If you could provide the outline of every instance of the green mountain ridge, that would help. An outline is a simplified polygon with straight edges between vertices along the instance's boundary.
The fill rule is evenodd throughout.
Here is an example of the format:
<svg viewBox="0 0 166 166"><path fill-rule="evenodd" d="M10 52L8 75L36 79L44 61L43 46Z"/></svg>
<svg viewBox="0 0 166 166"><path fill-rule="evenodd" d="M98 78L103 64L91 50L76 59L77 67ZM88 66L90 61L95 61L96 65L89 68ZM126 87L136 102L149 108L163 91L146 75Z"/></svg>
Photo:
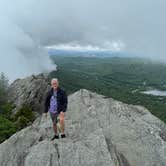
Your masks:
<svg viewBox="0 0 166 166"><path fill-rule="evenodd" d="M149 89L153 89L166 90L166 65L163 63L154 62L146 59L138 58L121 58L117 57L109 58L70 57L64 56L53 56L52 59L57 65L57 71L50 72L50 77L58 77L62 86L67 90L68 94L72 93L82 88L88 89L93 91L126 103L145 106L147 108L156 116L165 122L166 122L166 97L148 95L140 93L141 92Z"/></svg>

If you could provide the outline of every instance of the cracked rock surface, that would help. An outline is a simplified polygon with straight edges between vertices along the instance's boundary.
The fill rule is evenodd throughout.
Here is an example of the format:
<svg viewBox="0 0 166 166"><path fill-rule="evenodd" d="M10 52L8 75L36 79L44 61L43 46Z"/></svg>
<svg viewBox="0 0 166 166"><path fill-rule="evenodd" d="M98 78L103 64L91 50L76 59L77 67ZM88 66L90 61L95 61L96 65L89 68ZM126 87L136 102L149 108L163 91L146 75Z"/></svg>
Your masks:
<svg viewBox="0 0 166 166"><path fill-rule="evenodd" d="M37 75L32 75L28 77L22 79L18 79L13 82L9 87L8 92L8 101L9 101L15 104L16 108L15 107L15 111L19 110L25 103L31 106L33 111L34 111L39 114L41 114L43 110L43 106L44 104L43 102L47 92L50 88L50 82L47 75L45 74L41 74Z"/></svg>
<svg viewBox="0 0 166 166"><path fill-rule="evenodd" d="M65 117L65 129L67 137L62 139L50 141L54 133L53 134L52 122L48 113L48 117L40 116L29 126L16 133L0 145L0 166L166 166L166 125L143 107L130 105L114 100L92 92L85 89L80 89L80 90L68 96L68 108Z"/></svg>

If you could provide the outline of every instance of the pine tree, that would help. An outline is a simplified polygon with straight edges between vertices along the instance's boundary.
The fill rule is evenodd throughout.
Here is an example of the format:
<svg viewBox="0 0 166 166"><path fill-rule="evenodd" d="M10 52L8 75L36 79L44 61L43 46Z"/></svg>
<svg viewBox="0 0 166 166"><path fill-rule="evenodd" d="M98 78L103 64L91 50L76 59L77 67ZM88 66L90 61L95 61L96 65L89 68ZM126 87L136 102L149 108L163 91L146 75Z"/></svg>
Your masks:
<svg viewBox="0 0 166 166"><path fill-rule="evenodd" d="M7 78L3 72L1 72L0 75L0 103L1 105L4 101L5 102L7 94L8 83L8 79Z"/></svg>

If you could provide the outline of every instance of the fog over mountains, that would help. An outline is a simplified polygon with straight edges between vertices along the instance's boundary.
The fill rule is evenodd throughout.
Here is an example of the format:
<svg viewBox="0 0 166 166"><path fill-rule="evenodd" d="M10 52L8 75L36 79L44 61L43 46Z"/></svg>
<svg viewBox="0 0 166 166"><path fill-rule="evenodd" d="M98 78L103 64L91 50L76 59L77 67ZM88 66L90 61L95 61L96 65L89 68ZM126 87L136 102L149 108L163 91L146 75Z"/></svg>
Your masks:
<svg viewBox="0 0 166 166"><path fill-rule="evenodd" d="M16 0L14 3L9 0L0 0L0 38L1 36L0 47L1 52L0 55L0 71L6 72L10 79L14 80L15 78L22 77L35 73L52 70L56 68L52 63L43 47L65 45L73 46L78 45L86 47L87 46L115 51L126 52L134 55L136 54L164 61L166 60L165 55L166 51L165 47L166 39L166 35L165 31L166 27L166 23L163 18L166 13L166 1L162 0L146 0L148 1L138 0L133 1L129 0L124 1L122 0L106 0L102 1L94 0L89 1L73 0L68 1L62 0L50 0L44 1L38 0Z"/></svg>

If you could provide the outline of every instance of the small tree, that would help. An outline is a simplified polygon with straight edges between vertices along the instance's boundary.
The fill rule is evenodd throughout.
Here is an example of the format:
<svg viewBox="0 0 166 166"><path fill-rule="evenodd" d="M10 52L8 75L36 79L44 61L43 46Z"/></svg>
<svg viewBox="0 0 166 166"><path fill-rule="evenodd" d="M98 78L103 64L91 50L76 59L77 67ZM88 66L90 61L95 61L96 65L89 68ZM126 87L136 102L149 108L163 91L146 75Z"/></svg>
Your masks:
<svg viewBox="0 0 166 166"><path fill-rule="evenodd" d="M12 135L17 131L17 128L15 124L7 119L1 116L0 117L0 143L1 143L11 136Z"/></svg>
<svg viewBox="0 0 166 166"><path fill-rule="evenodd" d="M7 92L8 84L9 86L8 80L4 73L2 71L0 74L0 104L4 103L6 100Z"/></svg>
<svg viewBox="0 0 166 166"><path fill-rule="evenodd" d="M19 130L25 127L30 123L31 123L35 120L35 116L34 112L33 112L31 107L29 106L31 105L25 104L24 104L21 109L19 109L16 113L13 118L14 123L15 121L15 125L16 125L18 130Z"/></svg>

